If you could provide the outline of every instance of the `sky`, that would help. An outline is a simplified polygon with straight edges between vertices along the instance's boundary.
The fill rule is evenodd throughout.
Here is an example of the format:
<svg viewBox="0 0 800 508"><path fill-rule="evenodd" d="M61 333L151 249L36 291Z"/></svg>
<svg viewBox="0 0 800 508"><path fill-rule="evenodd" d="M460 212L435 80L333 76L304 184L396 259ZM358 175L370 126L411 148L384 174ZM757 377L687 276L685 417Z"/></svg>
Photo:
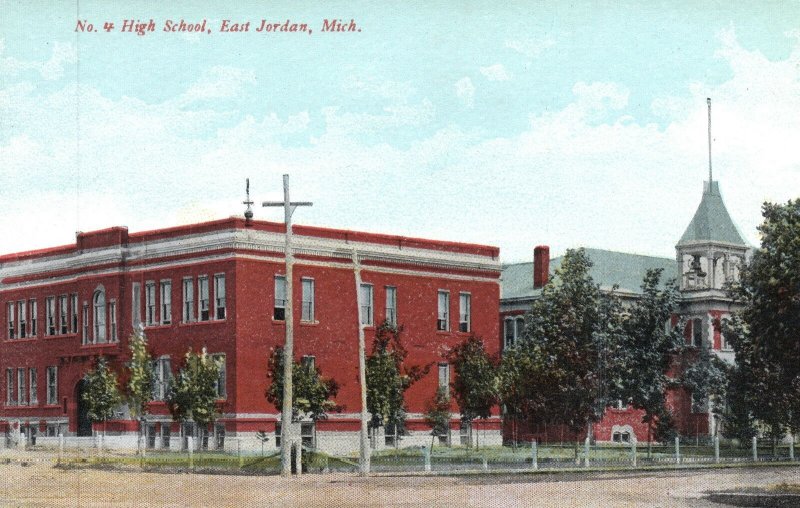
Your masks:
<svg viewBox="0 0 800 508"><path fill-rule="evenodd" d="M0 1L0 254L73 243L75 233L124 224L132 232L242 215L246 177L255 202L282 198L282 174L289 173L293 199L313 201L315 206L297 210L295 223L500 246L503 262L529 261L535 245L550 245L552 254L580 246L670 257L699 203L708 173L707 96L712 98L713 170L730 213L746 239L757 246L761 203L800 198L800 1L684 2L414 2L206 2ZM256 32L263 19L270 23L306 23L312 32ZM166 21L206 22L206 33L164 32ZM121 31L125 19L155 22L155 31L141 35ZM356 23L356 32L324 32L325 19ZM255 207L256 219L282 221L281 210ZM251 24L248 32L220 32L223 21Z"/></svg>

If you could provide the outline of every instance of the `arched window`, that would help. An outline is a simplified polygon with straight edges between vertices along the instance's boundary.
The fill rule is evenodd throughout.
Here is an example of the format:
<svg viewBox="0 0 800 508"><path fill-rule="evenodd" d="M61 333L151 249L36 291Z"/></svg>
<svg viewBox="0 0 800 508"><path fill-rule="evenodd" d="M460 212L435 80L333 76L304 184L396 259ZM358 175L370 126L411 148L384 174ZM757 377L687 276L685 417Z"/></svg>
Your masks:
<svg viewBox="0 0 800 508"><path fill-rule="evenodd" d="M96 290L93 297L93 305L94 311L93 315L94 319L94 343L106 343L106 299L104 289L101 288Z"/></svg>

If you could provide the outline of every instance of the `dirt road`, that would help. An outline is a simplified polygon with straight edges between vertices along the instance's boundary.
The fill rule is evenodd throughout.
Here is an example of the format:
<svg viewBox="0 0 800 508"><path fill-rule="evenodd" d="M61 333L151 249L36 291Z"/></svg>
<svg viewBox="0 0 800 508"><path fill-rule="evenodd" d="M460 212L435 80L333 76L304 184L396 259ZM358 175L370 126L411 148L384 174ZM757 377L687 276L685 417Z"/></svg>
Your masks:
<svg viewBox="0 0 800 508"><path fill-rule="evenodd" d="M607 473L587 475L500 475L469 477L383 477L361 478L350 475L312 475L286 480L276 477L262 477L185 474L165 474L93 470L57 470L47 463L24 466L16 464L0 465L0 506L85 507L111 506L194 507L208 506L242 508L247 506L314 507L419 506L472 507L484 506L603 507L722 507L701 498L706 490L759 486L783 482L800 482L800 468L763 468L624 474Z"/></svg>

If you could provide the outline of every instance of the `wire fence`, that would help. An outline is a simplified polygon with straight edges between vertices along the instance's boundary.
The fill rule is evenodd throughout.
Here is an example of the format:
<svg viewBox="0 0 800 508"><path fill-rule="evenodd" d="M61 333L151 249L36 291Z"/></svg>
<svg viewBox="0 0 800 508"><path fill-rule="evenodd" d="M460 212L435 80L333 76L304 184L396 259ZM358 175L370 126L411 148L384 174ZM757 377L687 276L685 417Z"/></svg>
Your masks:
<svg viewBox="0 0 800 508"><path fill-rule="evenodd" d="M653 444L641 443L598 444L585 441L581 443L543 444L534 442L509 446L474 448L459 446L392 448L372 452L370 460L372 473L448 473L494 471L498 472L578 470L583 469L612 469L667 468L772 462L777 463L795 463L794 443L755 439L749 443L714 439L706 443L684 442L677 438L674 442ZM234 452L185 449L180 451L146 450L144 454L123 453L104 449L70 450L59 448L56 455L52 448L33 447L21 455L0 453L0 462L51 460L63 467L93 467L168 472L197 472L223 474L269 475L280 473L280 453L275 451L269 452L245 450L238 446ZM303 473L356 472L360 469L357 456L334 456L304 446L300 462Z"/></svg>

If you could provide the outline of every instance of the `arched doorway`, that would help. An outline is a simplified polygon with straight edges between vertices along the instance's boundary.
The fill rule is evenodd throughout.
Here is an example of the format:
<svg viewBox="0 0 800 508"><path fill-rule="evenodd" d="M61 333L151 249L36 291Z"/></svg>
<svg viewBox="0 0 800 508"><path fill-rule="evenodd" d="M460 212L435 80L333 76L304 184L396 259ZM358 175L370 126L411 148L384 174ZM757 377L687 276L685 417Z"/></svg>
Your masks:
<svg viewBox="0 0 800 508"><path fill-rule="evenodd" d="M86 385L86 381L81 379L76 386L75 395L77 404L77 436L92 436L92 423L88 415L88 409L86 404L83 399L83 395Z"/></svg>

